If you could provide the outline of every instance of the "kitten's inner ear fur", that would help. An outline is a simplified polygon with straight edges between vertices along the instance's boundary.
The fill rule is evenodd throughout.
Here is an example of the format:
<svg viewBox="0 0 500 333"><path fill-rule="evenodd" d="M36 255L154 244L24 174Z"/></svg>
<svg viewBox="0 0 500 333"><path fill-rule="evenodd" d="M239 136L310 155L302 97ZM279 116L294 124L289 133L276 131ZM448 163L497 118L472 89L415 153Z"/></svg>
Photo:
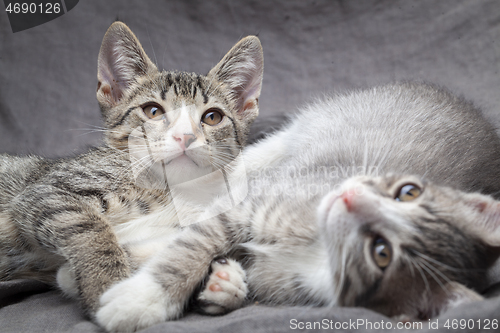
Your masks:
<svg viewBox="0 0 500 333"><path fill-rule="evenodd" d="M239 41L224 57L209 73L207 77L214 77L219 81L224 83L231 89L231 97L236 103L238 109L237 114L241 119L249 119L253 120L258 114L258 100L261 91L263 72L263 53L261 44L258 38L254 36L248 36Z"/></svg>
<svg viewBox="0 0 500 333"><path fill-rule="evenodd" d="M98 58L98 78L97 99L102 106L111 107L117 104L120 100L124 92L138 77L146 75L150 70L157 70L155 65L153 64L144 51L139 41L129 28L123 22L114 22L107 31L103 39Z"/></svg>

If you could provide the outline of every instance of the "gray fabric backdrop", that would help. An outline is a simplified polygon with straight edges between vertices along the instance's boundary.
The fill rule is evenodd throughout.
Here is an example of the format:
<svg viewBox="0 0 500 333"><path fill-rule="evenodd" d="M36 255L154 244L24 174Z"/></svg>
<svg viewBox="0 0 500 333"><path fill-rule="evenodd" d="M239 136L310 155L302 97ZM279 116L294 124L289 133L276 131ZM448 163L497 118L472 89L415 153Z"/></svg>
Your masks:
<svg viewBox="0 0 500 333"><path fill-rule="evenodd" d="M102 37L111 23L118 18L128 24L137 35L151 58L162 68L206 73L243 36L256 33L264 44L265 72L261 104L261 119L293 112L297 107L326 92L367 86L403 79L420 79L443 85L475 102L498 128L500 124L500 0L343 1L315 0L193 1L86 1L81 2L67 14L43 25L13 34L2 6L0 16L0 152L20 154L32 153L52 157L69 155L99 144L102 135L92 130L101 123L95 98L97 57ZM83 318L75 303L61 298L57 293L32 282L17 281L0 284L0 332L32 331L62 331L85 332L98 330L94 325ZM363 309L324 309L308 310L301 308L272 309L261 306L253 306L219 318L190 315L182 321L168 323L152 328L151 332L163 330L171 332L237 332L282 332L290 330L290 319L335 320L368 319L379 322L388 319ZM478 318L492 319L500 317L500 299L494 299L447 313L442 318Z"/></svg>
<svg viewBox="0 0 500 333"><path fill-rule="evenodd" d="M475 0L367 1L299 0L269 1L174 1L82 1L70 12L55 20L34 28L13 34L4 11L0 15L0 152L42 154L48 156L63 156L99 143L100 133L87 134L93 126L100 126L100 117L95 97L97 56L102 38L109 25L117 18L126 22L137 35L151 58L164 68L206 73L242 36L258 34L264 47L265 69L261 106L262 117L277 113L289 113L313 97L329 91L368 86L400 79L422 79L445 86L477 103L500 124L499 64L500 50L500 2Z"/></svg>

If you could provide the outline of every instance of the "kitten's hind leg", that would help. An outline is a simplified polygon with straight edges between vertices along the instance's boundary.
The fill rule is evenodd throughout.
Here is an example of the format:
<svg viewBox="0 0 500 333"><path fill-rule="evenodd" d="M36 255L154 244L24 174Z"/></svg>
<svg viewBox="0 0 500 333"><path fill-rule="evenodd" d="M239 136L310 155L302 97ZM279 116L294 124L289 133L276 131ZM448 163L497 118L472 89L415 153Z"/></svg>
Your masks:
<svg viewBox="0 0 500 333"><path fill-rule="evenodd" d="M52 256L67 261L58 273L58 281L62 290L72 297L77 295L86 314L92 317L99 306L100 296L113 284L128 277L130 273L129 264L125 253L120 246L109 222L96 206L92 205L82 197L75 196L72 192L50 185L43 184L30 186L12 200L10 214L28 244L47 256Z"/></svg>
<svg viewBox="0 0 500 333"><path fill-rule="evenodd" d="M195 298L195 308L205 314L217 315L226 313L241 307L244 305L248 291L245 272L239 263L231 259L221 258L213 261L211 265L211 272L200 293Z"/></svg>

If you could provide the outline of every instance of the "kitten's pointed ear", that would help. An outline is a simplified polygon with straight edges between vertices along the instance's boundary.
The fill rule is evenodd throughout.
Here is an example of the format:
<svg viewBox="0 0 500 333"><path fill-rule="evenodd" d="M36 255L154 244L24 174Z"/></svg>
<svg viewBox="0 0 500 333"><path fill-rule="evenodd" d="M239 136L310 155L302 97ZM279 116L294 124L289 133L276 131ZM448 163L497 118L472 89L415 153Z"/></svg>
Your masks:
<svg viewBox="0 0 500 333"><path fill-rule="evenodd" d="M470 231L470 233L475 235L485 243L494 247L500 247L500 202L495 200L489 196L476 193L467 194L466 205L470 210L471 208L474 215L472 217L465 227Z"/></svg>
<svg viewBox="0 0 500 333"><path fill-rule="evenodd" d="M208 76L214 76L220 81L226 83L231 90L232 98L236 101L238 110L238 116L242 119L249 119L253 120L258 114L258 100L261 91L263 72L263 53L261 44L259 40L256 36L249 36L239 41L224 57L209 73Z"/></svg>
<svg viewBox="0 0 500 333"><path fill-rule="evenodd" d="M125 90L139 77L145 75L151 70L157 68L147 56L137 38L127 26L121 22L114 22L107 31L103 39L98 59L98 79L97 98L100 104L109 107L115 105L122 97Z"/></svg>

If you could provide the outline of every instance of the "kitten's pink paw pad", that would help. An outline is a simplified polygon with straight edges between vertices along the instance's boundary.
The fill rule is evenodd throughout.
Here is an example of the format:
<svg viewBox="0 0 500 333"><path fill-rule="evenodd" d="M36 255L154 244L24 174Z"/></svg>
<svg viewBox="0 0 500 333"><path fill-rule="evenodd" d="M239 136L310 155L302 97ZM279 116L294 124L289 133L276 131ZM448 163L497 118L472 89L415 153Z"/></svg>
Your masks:
<svg viewBox="0 0 500 333"><path fill-rule="evenodd" d="M224 258L216 260L211 264L212 272L206 284L206 288L200 293L197 299L203 312L210 314L222 314L238 308L244 304L246 296L248 292L247 286L245 281L246 275L240 264L233 260Z"/></svg>
<svg viewBox="0 0 500 333"><path fill-rule="evenodd" d="M209 290L213 292L223 291L221 290L223 290L221 286L219 284L215 283L209 286Z"/></svg>
<svg viewBox="0 0 500 333"><path fill-rule="evenodd" d="M228 281L230 280L229 275L227 272L223 271L220 271L216 273L216 276L224 280Z"/></svg>

